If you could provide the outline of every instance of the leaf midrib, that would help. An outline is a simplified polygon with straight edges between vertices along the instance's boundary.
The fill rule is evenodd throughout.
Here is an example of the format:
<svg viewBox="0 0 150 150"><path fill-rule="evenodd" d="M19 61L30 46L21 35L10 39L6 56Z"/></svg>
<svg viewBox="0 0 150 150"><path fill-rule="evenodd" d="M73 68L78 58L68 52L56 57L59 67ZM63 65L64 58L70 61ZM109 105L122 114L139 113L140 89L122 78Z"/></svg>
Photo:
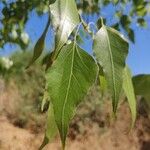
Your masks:
<svg viewBox="0 0 150 150"><path fill-rule="evenodd" d="M109 48L110 58L111 63L111 67L113 82L114 96L114 100L116 100L116 89L115 84L116 86L115 77L115 70L114 66L113 57L111 49L110 43L109 39L110 40L108 36L108 32L106 28L106 27L103 26L103 27L106 32L106 36ZM115 107L116 103L115 101L114 104L114 111L116 107L116 105Z"/></svg>
<svg viewBox="0 0 150 150"><path fill-rule="evenodd" d="M64 102L62 112L62 116L61 120L62 128L61 126L63 138L65 138L64 127L63 129L64 125L64 119L65 109L67 102L70 88L71 84L71 82L73 74L74 58L75 52L75 51L75 43L73 46L72 62L71 63L71 69L69 78L67 90Z"/></svg>

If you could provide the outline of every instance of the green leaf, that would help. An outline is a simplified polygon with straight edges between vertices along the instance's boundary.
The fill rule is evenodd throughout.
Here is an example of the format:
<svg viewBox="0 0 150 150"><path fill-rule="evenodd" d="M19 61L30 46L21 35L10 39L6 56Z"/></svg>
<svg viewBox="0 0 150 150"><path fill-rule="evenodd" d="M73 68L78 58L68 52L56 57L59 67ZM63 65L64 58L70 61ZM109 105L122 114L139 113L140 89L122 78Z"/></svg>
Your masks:
<svg viewBox="0 0 150 150"><path fill-rule="evenodd" d="M44 70L47 70L50 66L51 68L51 64L52 66L54 59L53 61L53 57L54 51L51 52L44 57L42 64L44 65L45 64L46 65L46 69Z"/></svg>
<svg viewBox="0 0 150 150"><path fill-rule="evenodd" d="M129 28L130 23L131 25L131 20L129 16L125 15L122 15L120 19L120 22L123 28L125 29Z"/></svg>
<svg viewBox="0 0 150 150"><path fill-rule="evenodd" d="M42 150L52 139L53 141L53 139L56 135L58 130L55 120L54 116L54 112L52 104L49 105L47 120L47 125L44 139L42 144L39 149L40 150Z"/></svg>
<svg viewBox="0 0 150 150"><path fill-rule="evenodd" d="M98 62L103 69L104 74L107 81L108 88L110 91L112 98L113 108L113 112L116 113L118 102L120 94L122 88L123 76L123 71L125 67L125 62L128 52L128 44L126 40L121 36L119 32L113 29L103 25L102 27L97 33L94 40L93 47L94 53L95 51L96 58Z"/></svg>
<svg viewBox="0 0 150 150"><path fill-rule="evenodd" d="M113 4L117 5L119 2L119 0L113 0Z"/></svg>
<svg viewBox="0 0 150 150"><path fill-rule="evenodd" d="M97 27L99 30L102 26L102 18L100 18L98 19L96 25L97 23ZM103 18L103 23L106 24L106 18Z"/></svg>
<svg viewBox="0 0 150 150"><path fill-rule="evenodd" d="M145 75L147 74L143 74L135 76L132 78L132 79L134 87L135 93L136 95L140 95L144 97L147 105L149 109L150 107L150 76L149 74Z"/></svg>
<svg viewBox="0 0 150 150"><path fill-rule="evenodd" d="M103 96L104 94L107 89L107 82L104 76L103 75L99 75L100 85L100 89Z"/></svg>
<svg viewBox="0 0 150 150"><path fill-rule="evenodd" d="M75 0L56 0L56 2L50 6L51 13L53 17L53 24L55 28L56 29L57 29L56 35L55 50L55 55L56 57L62 47L67 41L68 38L73 30L79 23L80 22L78 12L76 5Z"/></svg>
<svg viewBox="0 0 150 150"><path fill-rule="evenodd" d="M144 18L138 18L137 22L138 22L139 25L143 27L147 27L147 23Z"/></svg>
<svg viewBox="0 0 150 150"><path fill-rule="evenodd" d="M135 43L135 38L134 31L130 28L127 29L129 39L134 43Z"/></svg>
<svg viewBox="0 0 150 150"><path fill-rule="evenodd" d="M49 103L49 98L50 100L49 95L47 89L45 89L42 102L41 107L41 111L43 112L46 104L47 104L48 101Z"/></svg>
<svg viewBox="0 0 150 150"><path fill-rule="evenodd" d="M137 15L141 17L144 17L147 13L147 9L144 5L143 7L136 10Z"/></svg>
<svg viewBox="0 0 150 150"><path fill-rule="evenodd" d="M150 95L150 75L146 74L148 75L141 74L141 75L134 76L132 80L133 80L134 90L135 88L135 94L137 95L141 95L145 96L146 95Z"/></svg>
<svg viewBox="0 0 150 150"><path fill-rule="evenodd" d="M102 97L107 89L107 83L106 79L104 75L103 69L99 64L99 78L100 84L100 88L102 95Z"/></svg>
<svg viewBox="0 0 150 150"><path fill-rule="evenodd" d="M125 93L127 97L130 109L131 110L132 120L131 128L133 128L134 124L135 124L136 116L136 100L134 90L132 81L132 77L130 69L127 67L124 69L124 73L123 88Z"/></svg>
<svg viewBox="0 0 150 150"><path fill-rule="evenodd" d="M74 43L71 43L71 44L64 46L57 58L54 62L52 66L48 70L46 74L46 78L48 86L48 90L54 109L54 113L56 121L59 131L62 142L63 148L65 147L65 142L67 134L69 123L70 121L73 117L75 113L76 108L80 102L81 102L91 86L95 83L97 76L98 72L98 68L93 58L87 53Z"/></svg>
<svg viewBox="0 0 150 150"><path fill-rule="evenodd" d="M56 0L49 0L49 4L51 4L55 3Z"/></svg>
<svg viewBox="0 0 150 150"><path fill-rule="evenodd" d="M116 23L112 25L113 26L110 26L118 31L120 31L119 23Z"/></svg>
<svg viewBox="0 0 150 150"><path fill-rule="evenodd" d="M26 68L30 67L40 56L42 54L45 44L45 39L50 23L50 16L47 23L47 24L43 33L37 42L34 48L34 53L32 59L29 64Z"/></svg>

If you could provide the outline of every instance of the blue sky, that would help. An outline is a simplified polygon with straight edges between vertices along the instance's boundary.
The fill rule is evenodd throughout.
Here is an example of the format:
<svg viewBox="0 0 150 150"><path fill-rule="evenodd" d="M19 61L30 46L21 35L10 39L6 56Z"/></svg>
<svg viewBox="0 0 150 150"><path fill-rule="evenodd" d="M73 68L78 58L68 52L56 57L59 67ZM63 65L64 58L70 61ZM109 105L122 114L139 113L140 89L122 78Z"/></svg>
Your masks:
<svg viewBox="0 0 150 150"><path fill-rule="evenodd" d="M142 29L136 25L134 25L132 26L135 32L135 44L134 44L130 42L129 57L128 55L127 62L128 64L132 70L132 72L134 75L139 74L143 74L149 73L150 75L150 18L146 20L149 22L149 26L145 29ZM25 30L29 35L31 39L31 47L33 46L41 34L46 24L47 20L47 15L45 14L44 16L40 17L37 16L35 12L33 12L30 14L30 18L26 26ZM4 48L0 50L0 56L7 56L11 53L20 48L13 45L7 44ZM51 49L53 44L53 38L51 38L52 33L51 29L48 33L48 35L46 41L46 47L47 49ZM108 14L104 13L108 11L106 10L102 11L102 16L109 18L107 19L113 21L113 16L109 15L110 14L113 14L114 8L113 10L111 6L107 8L109 11L109 14ZM90 42L85 42L89 44L87 44L83 45L83 48L87 50L89 53L93 53L91 52L92 48L92 43ZM91 16L89 20L95 22L97 18L96 16Z"/></svg>

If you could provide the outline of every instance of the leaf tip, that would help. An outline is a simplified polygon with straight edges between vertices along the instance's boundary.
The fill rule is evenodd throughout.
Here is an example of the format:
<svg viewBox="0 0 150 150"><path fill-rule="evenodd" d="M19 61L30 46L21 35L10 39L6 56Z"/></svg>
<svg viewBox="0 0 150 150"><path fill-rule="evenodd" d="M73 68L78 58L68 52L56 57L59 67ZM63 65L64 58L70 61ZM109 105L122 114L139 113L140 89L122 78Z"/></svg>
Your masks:
<svg viewBox="0 0 150 150"><path fill-rule="evenodd" d="M41 145L38 150L41 150L48 144L49 140L49 139L45 136L43 141Z"/></svg>
<svg viewBox="0 0 150 150"><path fill-rule="evenodd" d="M117 118L117 113L118 112L114 111L113 110L112 115L113 120L116 120Z"/></svg>
<svg viewBox="0 0 150 150"><path fill-rule="evenodd" d="M29 63L25 68L25 70L29 69L32 64L34 63L33 58L32 61L31 59Z"/></svg>
<svg viewBox="0 0 150 150"><path fill-rule="evenodd" d="M25 68L25 70L29 69L30 65L27 65Z"/></svg>

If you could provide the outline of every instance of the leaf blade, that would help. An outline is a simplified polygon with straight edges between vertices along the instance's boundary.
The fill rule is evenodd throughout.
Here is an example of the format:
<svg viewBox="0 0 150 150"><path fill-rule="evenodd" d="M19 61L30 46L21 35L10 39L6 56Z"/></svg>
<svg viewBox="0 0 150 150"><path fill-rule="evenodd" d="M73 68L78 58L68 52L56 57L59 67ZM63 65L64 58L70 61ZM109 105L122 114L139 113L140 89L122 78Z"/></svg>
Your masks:
<svg viewBox="0 0 150 150"><path fill-rule="evenodd" d="M52 104L49 105L47 120L47 125L44 139L41 146L40 146L39 150L42 150L49 142L50 141L56 136L58 130L57 127L54 116L54 112Z"/></svg>
<svg viewBox="0 0 150 150"><path fill-rule="evenodd" d="M26 68L28 68L39 58L42 53L44 49L46 35L50 24L50 17L49 15L48 21L44 30L41 36L38 40L36 44L35 45L32 59L31 60Z"/></svg>
<svg viewBox="0 0 150 150"><path fill-rule="evenodd" d="M135 91L136 96L137 95L140 95L144 97L149 108L150 108L150 75L148 74L143 74L135 76L132 78L132 79Z"/></svg>
<svg viewBox="0 0 150 150"><path fill-rule="evenodd" d="M97 61L103 69L103 71L107 81L108 88L110 91L112 97L113 111L115 113L116 113L118 102L120 94L122 87L123 76L123 72L125 65L125 61L127 56L128 50L128 44L125 39L121 36L119 32L111 28L107 27L103 25L102 27L97 33L94 39L93 45L93 49L95 53Z"/></svg>
<svg viewBox="0 0 150 150"><path fill-rule="evenodd" d="M130 69L127 67L124 69L124 73L123 88L125 93L127 97L131 113L132 117L131 129L132 128L133 128L135 123L136 117L136 111L137 113L136 108L136 100L134 90L132 81L132 77Z"/></svg>
<svg viewBox="0 0 150 150"><path fill-rule="evenodd" d="M96 79L98 70L97 66L93 58L85 52L74 43L71 44L67 45L62 49L62 50L56 60L52 66L48 71L46 77L48 84L48 89L54 108L54 112L56 121L60 134L62 142L63 147L65 146L65 142L68 129L68 126L70 121L74 115L76 107L81 101L83 97L84 97L88 90L94 83Z"/></svg>
<svg viewBox="0 0 150 150"><path fill-rule="evenodd" d="M53 24L57 31L56 33L55 46L55 56L57 55L59 51L65 43L66 43L69 36L73 30L79 23L80 22L78 12L75 1L73 0L56 0L56 2L50 6L51 13L53 17Z"/></svg>

